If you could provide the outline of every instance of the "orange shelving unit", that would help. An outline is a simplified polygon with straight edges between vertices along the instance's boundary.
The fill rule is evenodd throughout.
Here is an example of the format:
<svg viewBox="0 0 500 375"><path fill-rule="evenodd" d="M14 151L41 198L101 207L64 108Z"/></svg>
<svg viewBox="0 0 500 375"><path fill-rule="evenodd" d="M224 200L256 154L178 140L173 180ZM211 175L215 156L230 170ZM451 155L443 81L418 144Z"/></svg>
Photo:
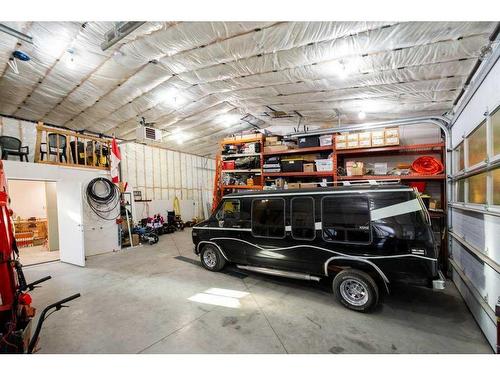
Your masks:
<svg viewBox="0 0 500 375"><path fill-rule="evenodd" d="M241 189L250 190L263 190L263 157L264 139L263 135L255 135L257 136L231 139L226 139L220 142L220 151L216 157L216 168L213 195L212 210L215 210L223 196ZM249 156L258 156L260 159L260 168L244 169L223 169L223 161L229 159L234 159ZM242 145L248 143L260 143L260 153L234 154L222 155L221 152L223 147L227 145ZM223 184L223 175L230 173L238 174L243 173L253 174L257 176L254 180L254 184L252 185L244 184L246 185L227 185Z"/></svg>

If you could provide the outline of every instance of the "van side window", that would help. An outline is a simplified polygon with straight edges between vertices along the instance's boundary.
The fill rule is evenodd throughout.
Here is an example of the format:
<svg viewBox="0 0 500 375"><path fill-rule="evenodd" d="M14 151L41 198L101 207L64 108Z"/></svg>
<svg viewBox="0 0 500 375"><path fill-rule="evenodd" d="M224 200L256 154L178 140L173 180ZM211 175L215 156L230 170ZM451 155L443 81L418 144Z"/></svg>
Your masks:
<svg viewBox="0 0 500 375"><path fill-rule="evenodd" d="M241 203L239 199L229 199L225 201L224 199L221 207L215 216L218 222L219 227L228 228L250 228L250 217L249 213L244 211L241 207Z"/></svg>
<svg viewBox="0 0 500 375"><path fill-rule="evenodd" d="M285 203L284 199L281 198L277 199L256 199L252 201L252 234L256 236L265 237L283 238L285 235Z"/></svg>
<svg viewBox="0 0 500 375"><path fill-rule="evenodd" d="M310 240L314 239L315 235L314 201L313 197L296 197L291 199L291 227L292 237L295 239L306 239Z"/></svg>
<svg viewBox="0 0 500 375"><path fill-rule="evenodd" d="M369 203L368 198L352 196L340 196L336 197L325 197L322 201L322 217L323 237L326 241L364 243L370 242L370 218Z"/></svg>

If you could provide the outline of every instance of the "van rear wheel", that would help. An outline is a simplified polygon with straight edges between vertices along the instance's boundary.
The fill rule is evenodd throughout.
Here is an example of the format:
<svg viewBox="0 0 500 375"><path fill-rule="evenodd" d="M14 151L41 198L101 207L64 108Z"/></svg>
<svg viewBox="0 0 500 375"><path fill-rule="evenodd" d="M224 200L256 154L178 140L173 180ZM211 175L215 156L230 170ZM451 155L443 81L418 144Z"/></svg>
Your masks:
<svg viewBox="0 0 500 375"><path fill-rule="evenodd" d="M222 270L226 263L225 259L218 248L215 246L210 244L206 244L202 249L200 254L200 258L202 266L208 270L215 272Z"/></svg>
<svg viewBox="0 0 500 375"><path fill-rule="evenodd" d="M336 298L346 307L353 310L361 312L367 312L373 308L378 303L379 293L377 284L369 274L360 270L352 269L348 269L342 271L336 275L333 281L333 291Z"/></svg>

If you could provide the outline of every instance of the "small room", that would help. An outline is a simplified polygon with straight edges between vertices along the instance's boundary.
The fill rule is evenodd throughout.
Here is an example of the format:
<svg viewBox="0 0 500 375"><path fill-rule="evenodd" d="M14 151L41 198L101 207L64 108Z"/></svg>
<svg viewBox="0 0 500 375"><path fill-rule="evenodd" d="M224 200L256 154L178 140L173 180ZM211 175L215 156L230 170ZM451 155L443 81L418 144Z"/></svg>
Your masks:
<svg viewBox="0 0 500 375"><path fill-rule="evenodd" d="M13 221L16 241L20 256L21 263L26 266L53 261L59 260L59 241L57 207L56 182L50 181L9 180L8 186L10 201L10 207L13 212Z"/></svg>

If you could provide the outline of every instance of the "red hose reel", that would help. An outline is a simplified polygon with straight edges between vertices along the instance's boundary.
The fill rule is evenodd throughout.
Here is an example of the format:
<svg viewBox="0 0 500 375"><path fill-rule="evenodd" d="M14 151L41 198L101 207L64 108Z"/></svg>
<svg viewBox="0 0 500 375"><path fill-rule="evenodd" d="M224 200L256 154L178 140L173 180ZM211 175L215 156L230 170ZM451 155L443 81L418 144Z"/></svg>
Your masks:
<svg viewBox="0 0 500 375"><path fill-rule="evenodd" d="M412 169L416 172L423 175L434 175L442 173L444 171L444 167L442 163L438 160L433 157L429 156L423 156L416 159L412 164Z"/></svg>

